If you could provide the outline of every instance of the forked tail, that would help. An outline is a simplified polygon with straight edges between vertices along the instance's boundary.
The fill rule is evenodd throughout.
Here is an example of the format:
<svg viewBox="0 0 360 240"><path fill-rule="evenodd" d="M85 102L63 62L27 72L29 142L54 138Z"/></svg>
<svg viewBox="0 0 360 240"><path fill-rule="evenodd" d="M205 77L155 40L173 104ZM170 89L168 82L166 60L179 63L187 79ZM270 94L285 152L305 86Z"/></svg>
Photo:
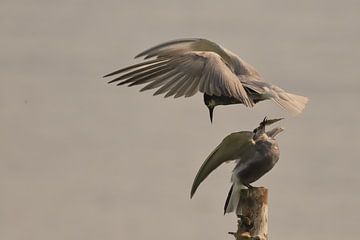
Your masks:
<svg viewBox="0 0 360 240"><path fill-rule="evenodd" d="M266 82L251 80L252 79L242 78L241 81L244 86L249 89L261 95L259 100L271 99L272 100L284 109L290 113L294 115L300 114L304 109L309 99L306 97L290 93L285 91L279 87Z"/></svg>
<svg viewBox="0 0 360 240"><path fill-rule="evenodd" d="M275 94L274 95L271 99L284 109L294 115L297 115L301 113L304 109L309 99L306 97L289 93L285 92L283 89L276 87L273 88Z"/></svg>

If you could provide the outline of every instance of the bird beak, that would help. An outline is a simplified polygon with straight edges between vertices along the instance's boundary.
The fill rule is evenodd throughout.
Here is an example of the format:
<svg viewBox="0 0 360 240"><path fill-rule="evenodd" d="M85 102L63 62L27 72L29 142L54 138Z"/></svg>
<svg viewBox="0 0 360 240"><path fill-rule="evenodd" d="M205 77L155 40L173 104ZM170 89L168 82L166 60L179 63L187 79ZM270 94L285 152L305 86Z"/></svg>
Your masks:
<svg viewBox="0 0 360 240"><path fill-rule="evenodd" d="M267 119L267 118L266 116L261 124L260 122L260 125L264 125L265 126L270 125L284 119L285 118L271 119Z"/></svg>
<svg viewBox="0 0 360 240"><path fill-rule="evenodd" d="M213 113L214 107L210 106L208 106L210 117L211 124L213 121Z"/></svg>
<svg viewBox="0 0 360 240"><path fill-rule="evenodd" d="M285 130L283 129L285 128L279 127L277 127L265 133L269 136L269 137L274 138L275 136Z"/></svg>

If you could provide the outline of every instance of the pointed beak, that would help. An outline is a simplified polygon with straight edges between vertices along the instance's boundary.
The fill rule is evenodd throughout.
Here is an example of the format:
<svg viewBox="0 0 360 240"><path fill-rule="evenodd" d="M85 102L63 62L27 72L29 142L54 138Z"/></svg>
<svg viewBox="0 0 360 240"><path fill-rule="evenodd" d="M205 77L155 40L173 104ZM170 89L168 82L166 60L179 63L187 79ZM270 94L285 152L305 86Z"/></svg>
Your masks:
<svg viewBox="0 0 360 240"><path fill-rule="evenodd" d="M272 124L277 122L283 119L284 118L272 119L268 119L266 116L263 121L258 125L260 126L253 130L254 133L263 133L265 131L265 127ZM281 129L280 133L282 131ZM275 136L277 134L276 132Z"/></svg>
<svg viewBox="0 0 360 240"><path fill-rule="evenodd" d="M281 127L277 127L265 133L270 137L273 138L280 133L285 130L285 129Z"/></svg>
<svg viewBox="0 0 360 240"><path fill-rule="evenodd" d="M208 106L210 118L211 124L213 121L213 113L214 107Z"/></svg>
<svg viewBox="0 0 360 240"><path fill-rule="evenodd" d="M267 126L277 122L284 119L285 118L271 119L267 119L265 116L265 118L261 124L264 124L262 125Z"/></svg>

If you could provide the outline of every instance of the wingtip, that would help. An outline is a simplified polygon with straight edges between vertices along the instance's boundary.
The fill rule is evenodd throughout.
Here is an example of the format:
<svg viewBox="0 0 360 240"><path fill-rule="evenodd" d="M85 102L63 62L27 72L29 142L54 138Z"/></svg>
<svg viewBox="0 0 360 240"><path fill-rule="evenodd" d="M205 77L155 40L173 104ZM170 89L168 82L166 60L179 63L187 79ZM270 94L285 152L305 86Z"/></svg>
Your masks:
<svg viewBox="0 0 360 240"><path fill-rule="evenodd" d="M111 84L115 82L119 80L116 79L114 79L109 81L106 83ZM117 84L123 83L121 82Z"/></svg>
<svg viewBox="0 0 360 240"><path fill-rule="evenodd" d="M192 199L197 189L197 186L193 184L192 188L191 189L190 195L190 199Z"/></svg>
<svg viewBox="0 0 360 240"><path fill-rule="evenodd" d="M196 190L195 191L192 187L190 194L190 199L192 199Z"/></svg>
<svg viewBox="0 0 360 240"><path fill-rule="evenodd" d="M112 72L103 76L103 78L109 77L117 74L119 72L117 71L113 72Z"/></svg>
<svg viewBox="0 0 360 240"><path fill-rule="evenodd" d="M136 59L142 57L144 58L144 60L149 58L151 58L147 55L149 50L146 50L142 52L136 55L135 55L134 59Z"/></svg>
<svg viewBox="0 0 360 240"><path fill-rule="evenodd" d="M137 54L134 58L135 59L139 58L140 57L144 56L144 54L142 53Z"/></svg>

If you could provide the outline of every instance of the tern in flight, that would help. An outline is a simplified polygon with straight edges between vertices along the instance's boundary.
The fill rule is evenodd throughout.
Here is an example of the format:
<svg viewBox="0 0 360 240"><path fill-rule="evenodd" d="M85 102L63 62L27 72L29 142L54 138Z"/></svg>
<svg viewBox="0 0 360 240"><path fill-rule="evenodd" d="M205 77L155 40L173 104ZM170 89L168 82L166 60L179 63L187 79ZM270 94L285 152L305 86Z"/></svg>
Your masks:
<svg viewBox="0 0 360 240"><path fill-rule="evenodd" d="M117 83L117 85L126 85L131 86L143 84L147 84L139 91L143 91L158 88L153 95L163 94L167 97L174 96L175 98L182 97L190 97L199 92L204 93L204 103L208 107L211 123L213 118L213 110L217 105L243 104L247 107L252 107L257 103L261 101L270 99L279 105L288 112L294 115L301 113L304 109L309 98L289 93L277 86L263 80L259 73L248 63L235 54L220 45L206 39L194 38L187 38L170 41L160 44L138 54L135 58L144 57L144 61L140 63L129 66L105 75L104 77L115 76L109 83Z"/></svg>

